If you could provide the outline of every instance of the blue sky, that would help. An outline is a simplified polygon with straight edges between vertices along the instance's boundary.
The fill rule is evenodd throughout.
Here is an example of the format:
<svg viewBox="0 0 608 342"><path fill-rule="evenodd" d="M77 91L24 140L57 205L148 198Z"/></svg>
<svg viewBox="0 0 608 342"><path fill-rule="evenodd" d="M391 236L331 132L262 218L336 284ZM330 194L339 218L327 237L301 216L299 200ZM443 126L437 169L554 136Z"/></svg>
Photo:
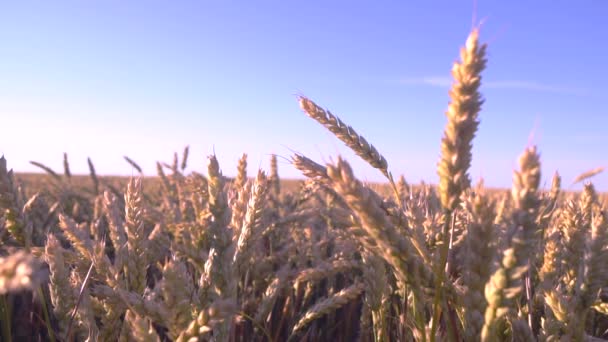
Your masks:
<svg viewBox="0 0 608 342"><path fill-rule="evenodd" d="M285 177L300 176L286 161L294 150L323 163L341 154L351 161L359 178L371 181L383 180L381 174L362 162L328 132L301 112L295 95L306 95L350 124L385 155L394 174L404 174L410 182L437 182L436 168L448 100L451 67L472 26L475 11L477 20L484 19L480 38L489 44L487 69L483 75L482 94L487 99L480 116L482 122L474 144L472 179L484 178L487 185L509 187L518 156L528 144L538 144L542 156L544 183L559 169L567 186L578 173L600 166L608 166L608 112L606 108L608 69L608 1L591 1L472 1L115 1L25 1L0 3L0 110L2 121L0 150L15 171L35 171L29 160L41 161L61 172L62 152L68 152L74 173L87 173L86 156L92 157L99 174L133 174L132 168L121 158L126 154L139 163L147 175L154 175L156 160L168 161L187 144L191 146L190 169L205 171L205 156L216 151L225 175L234 175L237 160L243 151L249 154L250 171L267 166L270 153L280 155L280 173ZM597 188L608 191L608 173L594 177Z"/></svg>

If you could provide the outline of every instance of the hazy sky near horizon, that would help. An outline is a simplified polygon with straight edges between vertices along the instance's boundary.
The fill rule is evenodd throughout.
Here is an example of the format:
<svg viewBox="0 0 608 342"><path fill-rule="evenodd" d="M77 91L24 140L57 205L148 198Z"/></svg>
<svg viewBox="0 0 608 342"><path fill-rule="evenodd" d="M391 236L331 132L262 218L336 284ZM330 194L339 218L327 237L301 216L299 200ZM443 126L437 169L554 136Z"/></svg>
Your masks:
<svg viewBox="0 0 608 342"><path fill-rule="evenodd" d="M300 110L296 96L306 95L356 129L386 157L393 175L404 174L410 182L437 182L436 168L449 97L450 71L471 28L475 11L477 21L484 19L480 39L488 44L488 66L483 75L482 92L486 100L480 115L481 123L474 145L472 179L484 178L488 186L509 187L519 154L531 143L539 146L543 168L543 183L548 184L554 171L559 170L566 188L577 174L599 166L608 166L608 1L481 1L345 1L100 1L26 1L0 3L0 112L1 116L0 151L15 171L38 171L28 161L35 160L62 171L62 152L68 152L73 173L88 173L86 158L91 157L99 174L134 174L122 155L128 155L142 166L146 175L155 175L155 161L171 162L173 153L190 144L190 169L205 172L207 156L215 151L225 175L234 175L238 158L244 152L249 154L249 172L268 167L269 155L278 153L282 177L300 177L287 161L294 150L322 163L343 154L353 165L358 178L380 182L382 175L358 159L342 143ZM592 178L599 190L608 191L608 172Z"/></svg>

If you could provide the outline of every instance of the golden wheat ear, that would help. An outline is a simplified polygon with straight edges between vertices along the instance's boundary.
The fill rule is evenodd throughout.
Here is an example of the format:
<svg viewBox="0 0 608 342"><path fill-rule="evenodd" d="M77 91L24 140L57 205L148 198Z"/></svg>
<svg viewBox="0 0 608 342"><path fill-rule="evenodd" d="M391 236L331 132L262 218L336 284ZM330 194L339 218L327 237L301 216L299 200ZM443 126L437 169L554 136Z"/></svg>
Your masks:
<svg viewBox="0 0 608 342"><path fill-rule="evenodd" d="M447 122L441 144L441 159L438 166L440 181L438 187L443 207L449 210L453 210L457 207L460 197L464 190L470 187L470 178L468 174L472 158L472 142L479 124L478 115L484 101L479 90L481 83L481 73L485 68L487 62L486 57L486 45L480 45L478 40L479 36L479 29L474 29L468 37L465 45L461 50L461 61L453 64L452 75L454 79L450 93L451 101L446 112Z"/></svg>
<svg viewBox="0 0 608 342"><path fill-rule="evenodd" d="M469 35L464 46L460 52L460 61L454 63L452 70L453 83L449 93L451 101L446 112L447 122L441 144L441 156L437 169L439 177L438 191L441 203L444 210L443 227L440 238L439 261L435 266L437 292L434 299L433 308L433 318L431 326L431 336L435 336L441 317L441 293L446 275L446 270L451 269L448 261L450 253L450 241L453 236L452 221L454 212L460 204L462 195L470 186L470 178L468 174L472 159L472 142L479 124L478 115L484 100L479 90L481 83L481 73L486 67L486 45L479 45L479 31L476 27Z"/></svg>
<svg viewBox="0 0 608 342"><path fill-rule="evenodd" d="M347 125L339 118L328 111L323 109L311 100L305 97L299 97L300 106L307 115L325 127L341 140L359 156L373 167L379 170L389 179L391 178L388 169L388 164L384 156L380 154L374 146L368 143L366 139L360 135L351 127Z"/></svg>

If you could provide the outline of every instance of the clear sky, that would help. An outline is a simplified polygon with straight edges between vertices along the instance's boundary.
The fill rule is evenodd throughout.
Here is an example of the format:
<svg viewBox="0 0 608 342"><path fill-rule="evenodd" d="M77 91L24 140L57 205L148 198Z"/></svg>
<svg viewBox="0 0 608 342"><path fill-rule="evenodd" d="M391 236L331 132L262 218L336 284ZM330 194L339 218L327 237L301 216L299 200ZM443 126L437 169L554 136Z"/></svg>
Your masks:
<svg viewBox="0 0 608 342"><path fill-rule="evenodd" d="M146 175L154 175L156 160L171 162L173 152L191 145L190 169L205 171L205 156L216 151L225 175L234 175L237 158L244 152L249 154L250 173L260 166L267 168L270 153L279 154L282 177L300 176L286 161L294 150L322 163L340 154L350 159L358 177L371 181L383 180L381 174L357 159L343 144L301 111L295 95L304 94L351 125L386 156L393 174L404 174L410 182L437 182L436 168L448 100L451 67L471 28L474 17L484 20L480 39L489 43L489 61L481 89L487 101L482 110L480 130L474 142L472 179L484 178L488 186L509 186L518 156L528 144L538 144L542 157L544 182L549 185L552 172L559 170L567 186L578 173L608 164L608 1L477 1L341 1L227 1L213 0L185 1L26 1L0 3L0 150L15 171L35 171L29 160L39 161L61 171L63 151L69 154L73 173L87 173L86 157L90 155L99 173L130 175L134 172L121 156L128 155L142 166ZM608 191L608 172L592 179L600 190Z"/></svg>

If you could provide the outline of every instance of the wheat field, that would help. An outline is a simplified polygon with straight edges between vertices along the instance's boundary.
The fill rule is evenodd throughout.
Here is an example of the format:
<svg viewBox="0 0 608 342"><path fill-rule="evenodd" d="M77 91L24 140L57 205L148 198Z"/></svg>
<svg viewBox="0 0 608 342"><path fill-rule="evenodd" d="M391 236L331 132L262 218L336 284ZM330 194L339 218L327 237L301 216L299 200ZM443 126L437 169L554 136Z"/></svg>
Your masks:
<svg viewBox="0 0 608 342"><path fill-rule="evenodd" d="M478 41L478 29L471 31L452 70L453 81L437 170L440 182L436 185L411 186L403 177L394 178L386 158L373 145L335 115L304 96L299 98L300 108L386 177L385 187L361 183L348 161L339 157L327 166L295 153L290 160L307 180L287 182L280 179L276 155L271 158L269 170L247 175L247 154L238 161L237 177L225 178L215 155L209 156L205 173L188 169L188 147L170 163L158 163L158 177L128 179L98 177L91 161L88 180L71 174L66 154L63 174L34 162L47 173L43 176L16 175L9 171L10 160L0 159L0 335L3 341L471 341L593 341L608 338L608 218L604 195L597 193L589 179L602 170L592 170L575 180L585 184L582 193L562 192L560 175L551 175L551 189L541 190L541 159L538 147L530 145L520 154L510 190L489 190L469 177L472 146L482 111L482 73L486 65L486 46ZM124 157L138 172L142 170L133 159Z"/></svg>

